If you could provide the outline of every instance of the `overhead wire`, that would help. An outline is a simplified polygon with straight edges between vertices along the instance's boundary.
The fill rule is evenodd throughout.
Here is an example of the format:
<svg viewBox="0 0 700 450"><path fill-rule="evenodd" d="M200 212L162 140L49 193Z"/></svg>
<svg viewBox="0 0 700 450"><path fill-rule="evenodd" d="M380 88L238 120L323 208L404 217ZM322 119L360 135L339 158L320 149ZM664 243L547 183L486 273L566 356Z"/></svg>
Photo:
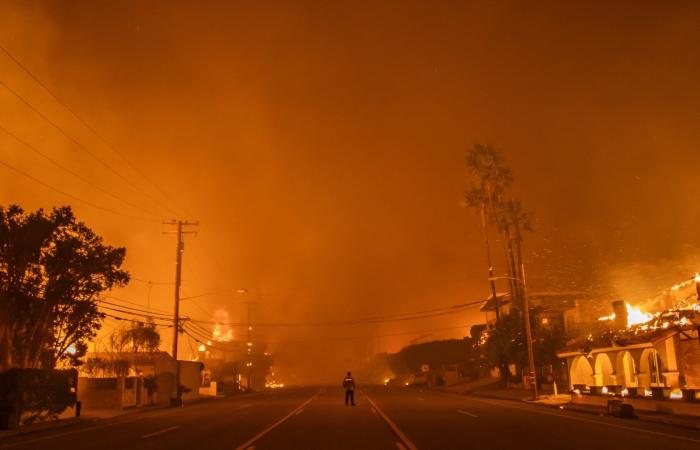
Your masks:
<svg viewBox="0 0 700 450"><path fill-rule="evenodd" d="M127 306L116 303L110 302L103 300L96 300L100 304L104 304L109 305L114 307L118 307L132 311L146 314L150 316L157 317L162 317L165 319L172 320L172 316L171 318L169 314L155 312Z"/></svg>
<svg viewBox="0 0 700 450"><path fill-rule="evenodd" d="M416 320L453 314L462 312L465 308L479 305L484 303L484 300L474 301L442 308L437 308L428 313L415 312L385 316L378 316L361 319L338 321L316 322L282 322L256 323L255 326L272 327L312 327L335 326L345 326L369 324ZM217 324L220 322L204 321L192 319L192 321L201 324ZM247 326L247 322L236 322L227 324L230 326Z"/></svg>
<svg viewBox="0 0 700 450"><path fill-rule="evenodd" d="M6 162L0 160L0 165L1 165L51 190L74 200L78 202L96 209L132 219L140 220L149 222L153 222L153 219L129 214L125 213L106 207L100 205L84 199L62 190L33 176L22 170L17 168Z"/></svg>
<svg viewBox="0 0 700 450"><path fill-rule="evenodd" d="M103 297L107 298L125 303L141 307L142 307L146 306L140 303L128 300L121 297L117 297L112 295L106 295ZM153 311L164 314L165 315L170 315L173 313L166 311L150 307L147 307L149 312Z"/></svg>
<svg viewBox="0 0 700 450"><path fill-rule="evenodd" d="M13 133L4 126L0 125L0 130L5 134L48 161L55 166L74 177L102 193L119 201L133 208L150 215L150 211L115 194L103 188L81 175L77 172L62 164L47 154L43 152L33 145Z"/></svg>
<svg viewBox="0 0 700 450"><path fill-rule="evenodd" d="M411 331L400 332L384 334L374 335L350 336L342 336L303 340L284 340L284 342L305 343L324 341L349 340L353 340L368 339L388 337L403 335L421 334L446 331L452 331L467 328L464 326L457 326L453 327L449 327L432 329Z"/></svg>
<svg viewBox="0 0 700 450"><path fill-rule="evenodd" d="M0 44L0 50L32 79L40 86L58 103L114 153L118 155L131 169L139 175L159 192L162 196L173 204L178 204L164 190L154 182L141 170L134 164L108 140L86 121L51 89L44 83L25 65L17 58L5 47ZM161 203L158 200L154 199L144 191L136 186L133 186L138 190L157 203ZM178 214L177 212L171 209L168 205L163 203L162 206L171 212Z"/></svg>
<svg viewBox="0 0 700 450"><path fill-rule="evenodd" d="M133 323L143 323L143 320L138 320L115 315L109 313L101 312L101 314L116 320L132 322ZM157 327L168 328L173 327L172 323L168 325L164 324L154 323L152 324Z"/></svg>
<svg viewBox="0 0 700 450"><path fill-rule="evenodd" d="M99 308L111 311L129 315L133 316L142 317L153 320L157 320L170 322L174 321L172 319L157 317L150 314L141 313L127 310L110 306L98 305Z"/></svg>

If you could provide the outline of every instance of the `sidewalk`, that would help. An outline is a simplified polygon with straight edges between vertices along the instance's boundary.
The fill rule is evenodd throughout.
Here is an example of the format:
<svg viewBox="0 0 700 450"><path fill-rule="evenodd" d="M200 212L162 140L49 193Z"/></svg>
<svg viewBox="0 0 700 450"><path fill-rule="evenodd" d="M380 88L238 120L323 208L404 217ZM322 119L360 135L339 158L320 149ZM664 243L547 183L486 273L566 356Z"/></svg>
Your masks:
<svg viewBox="0 0 700 450"><path fill-rule="evenodd" d="M531 392L527 390L515 388L504 388L497 384L492 384L480 389L475 390L471 392L466 392L467 394L481 397L529 403L555 408L600 416L607 416L607 409L603 407L588 405L571 404L571 395L567 394L551 395L540 395L537 400L533 401L531 397ZM678 415L644 411L635 411L635 416L637 420L700 430L700 418L693 416Z"/></svg>

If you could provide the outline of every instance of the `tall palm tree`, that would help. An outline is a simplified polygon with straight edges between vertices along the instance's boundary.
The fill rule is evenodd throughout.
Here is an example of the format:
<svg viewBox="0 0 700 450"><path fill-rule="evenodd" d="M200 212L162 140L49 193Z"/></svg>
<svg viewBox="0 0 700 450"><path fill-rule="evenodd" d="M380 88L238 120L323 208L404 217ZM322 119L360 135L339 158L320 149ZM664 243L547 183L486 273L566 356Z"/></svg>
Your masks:
<svg viewBox="0 0 700 450"><path fill-rule="evenodd" d="M500 322L500 307L493 278L493 266L489 233L489 223L493 224L497 223L498 202L512 182L512 172L503 165L503 159L495 149L489 145L477 144L467 152L466 159L467 167L473 179L471 188L466 195L468 205L478 210L480 214L482 231L484 235L487 256L488 270L492 294L496 312L496 319Z"/></svg>

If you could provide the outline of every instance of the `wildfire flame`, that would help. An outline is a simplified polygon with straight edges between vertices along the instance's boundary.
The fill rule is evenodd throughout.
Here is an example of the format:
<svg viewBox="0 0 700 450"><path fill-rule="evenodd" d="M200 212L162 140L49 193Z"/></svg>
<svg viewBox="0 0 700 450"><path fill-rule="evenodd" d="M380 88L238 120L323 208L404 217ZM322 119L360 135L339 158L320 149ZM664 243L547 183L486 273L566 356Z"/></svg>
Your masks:
<svg viewBox="0 0 700 450"><path fill-rule="evenodd" d="M224 309L220 309L216 311L214 316L215 320L215 324L214 328L212 332L212 339L219 342L229 342L233 340L233 330L229 323L229 319L228 314Z"/></svg>
<svg viewBox="0 0 700 450"><path fill-rule="evenodd" d="M642 312L639 307L633 307L628 303L624 303L627 311L627 327L629 327L645 323L653 319L653 316L650 314ZM608 321L616 319L616 314L612 313L611 315L598 318L599 321Z"/></svg>

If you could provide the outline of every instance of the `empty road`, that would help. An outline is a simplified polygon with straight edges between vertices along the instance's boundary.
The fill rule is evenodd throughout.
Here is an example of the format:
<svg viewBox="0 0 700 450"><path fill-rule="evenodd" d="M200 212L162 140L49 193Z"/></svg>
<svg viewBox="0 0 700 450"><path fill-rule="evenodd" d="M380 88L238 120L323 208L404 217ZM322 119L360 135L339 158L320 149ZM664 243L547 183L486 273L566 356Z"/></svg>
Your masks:
<svg viewBox="0 0 700 450"><path fill-rule="evenodd" d="M678 450L700 448L700 432L667 426L583 414L505 401L476 398L410 388L389 388L374 386L364 388L357 394L357 407L344 407L342 389L334 387L315 387L293 388L204 402L179 408L158 410L0 440L0 449L31 450L45 449L62 450L184 449L189 450L338 449L479 449L586 450L609 449L657 450L663 448Z"/></svg>

